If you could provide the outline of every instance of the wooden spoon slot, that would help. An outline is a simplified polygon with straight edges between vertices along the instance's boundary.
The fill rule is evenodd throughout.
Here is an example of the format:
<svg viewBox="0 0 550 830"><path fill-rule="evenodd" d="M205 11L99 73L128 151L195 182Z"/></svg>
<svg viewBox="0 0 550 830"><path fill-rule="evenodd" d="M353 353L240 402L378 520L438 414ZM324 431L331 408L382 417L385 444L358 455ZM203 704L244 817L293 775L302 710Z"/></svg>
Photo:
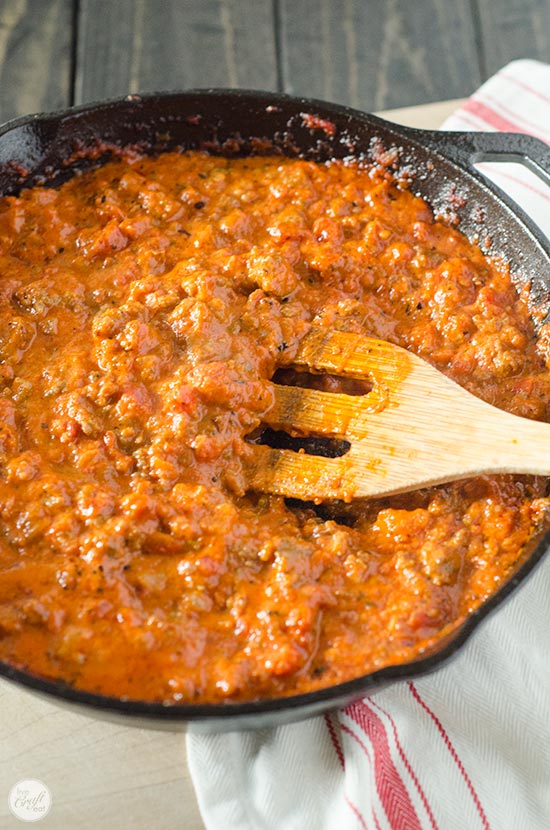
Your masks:
<svg viewBox="0 0 550 830"><path fill-rule="evenodd" d="M272 382L284 386L292 386L332 393L340 393L352 396L363 396L369 394L373 388L373 384L367 379L339 376L325 372L313 372L293 367L286 367L277 369L272 378Z"/></svg>
<svg viewBox="0 0 550 830"><path fill-rule="evenodd" d="M259 429L244 439L251 443L269 446L274 449L285 449L310 455L331 458L341 457L349 451L351 445L348 441L330 437L310 435L297 437L282 430L275 430L266 425L262 425Z"/></svg>

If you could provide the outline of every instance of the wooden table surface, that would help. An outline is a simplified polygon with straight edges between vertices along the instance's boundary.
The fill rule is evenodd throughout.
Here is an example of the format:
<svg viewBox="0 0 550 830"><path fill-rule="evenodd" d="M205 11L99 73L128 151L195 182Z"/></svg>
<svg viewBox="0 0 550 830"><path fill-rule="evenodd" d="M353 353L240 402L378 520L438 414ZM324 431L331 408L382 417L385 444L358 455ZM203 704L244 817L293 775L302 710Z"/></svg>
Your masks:
<svg viewBox="0 0 550 830"><path fill-rule="evenodd" d="M514 58L529 57L550 61L550 0L284 0L0 0L0 119L133 92L201 86L244 87L282 91L321 98L373 111L467 96L497 69Z"/></svg>
<svg viewBox="0 0 550 830"><path fill-rule="evenodd" d="M270 89L323 98L369 110L394 110L385 114L399 123L436 128L458 103L453 100L467 95L504 63L521 56L550 60L550 0L474 0L458 3L441 0L141 0L0 0L0 119L131 92L199 86L234 86ZM194 830L203 829L187 768L183 735L112 724L63 709L0 680L0 829L10 830L22 824L8 812L7 795L14 783L27 777L44 780L53 795L53 809L37 826L49 830Z"/></svg>

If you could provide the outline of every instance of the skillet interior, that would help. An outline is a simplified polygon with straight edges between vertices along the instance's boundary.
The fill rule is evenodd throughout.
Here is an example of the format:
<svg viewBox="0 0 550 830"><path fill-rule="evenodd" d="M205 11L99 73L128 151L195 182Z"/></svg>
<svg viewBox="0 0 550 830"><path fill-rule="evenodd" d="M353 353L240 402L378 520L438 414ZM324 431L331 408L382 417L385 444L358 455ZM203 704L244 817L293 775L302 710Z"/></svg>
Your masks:
<svg viewBox="0 0 550 830"><path fill-rule="evenodd" d="M78 171L100 163L129 143L152 153L176 147L201 148L226 155L275 152L318 160L361 156L388 167L397 177L401 177L443 217L452 221L470 238L477 238L486 252L500 255L510 263L517 280L531 282L531 295L544 312L550 289L550 245L518 209L490 187L472 165L472 147L464 136L401 128L369 115L319 102L271 94L237 91L200 91L129 98L46 116L35 116L7 124L0 132L0 193L7 194L37 184L57 185ZM308 716L349 701L389 681L429 672L453 655L487 613L498 605L541 559L550 539L542 539L518 572L448 640L427 658L413 663L391 667L338 686L294 697L240 704L170 706L105 697L75 690L58 682L47 681L0 663L0 673L37 691L55 695L59 699L94 708L97 713L131 715L143 725L176 727L191 724L194 729L229 729L265 726ZM514 152L510 136L500 136L502 152Z"/></svg>

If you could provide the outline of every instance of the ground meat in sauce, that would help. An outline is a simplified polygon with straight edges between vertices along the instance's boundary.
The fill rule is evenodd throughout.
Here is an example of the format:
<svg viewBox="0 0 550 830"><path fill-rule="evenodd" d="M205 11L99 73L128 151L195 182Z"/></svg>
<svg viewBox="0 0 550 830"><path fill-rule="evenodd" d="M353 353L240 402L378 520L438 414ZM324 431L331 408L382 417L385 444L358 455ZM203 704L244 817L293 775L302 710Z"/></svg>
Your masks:
<svg viewBox="0 0 550 830"><path fill-rule="evenodd" d="M524 297L519 297L504 266L488 259L454 229L434 221L427 205L367 166L274 158L227 159L196 153L170 153L154 159L129 154L56 189L32 189L0 202L0 657L9 663L93 692L172 702L240 700L288 695L327 686L424 653L494 591L518 565L525 547L543 525L548 505L545 479L505 476L479 479L380 501L310 506L248 491L241 461L248 448L244 438L257 429L272 402L267 382L279 368L290 367L297 343L312 325L374 335L415 351L478 396L517 414L548 420L550 396L547 339L536 337Z"/></svg>

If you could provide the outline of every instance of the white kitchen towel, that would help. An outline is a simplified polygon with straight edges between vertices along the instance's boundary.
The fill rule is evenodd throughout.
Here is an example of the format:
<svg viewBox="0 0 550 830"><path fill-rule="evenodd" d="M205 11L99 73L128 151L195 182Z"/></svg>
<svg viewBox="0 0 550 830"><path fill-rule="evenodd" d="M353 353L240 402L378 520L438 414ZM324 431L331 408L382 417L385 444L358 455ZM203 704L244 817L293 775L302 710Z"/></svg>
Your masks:
<svg viewBox="0 0 550 830"><path fill-rule="evenodd" d="M262 731L187 737L188 760L202 816L208 830L394 830L550 830L550 560L548 556L516 594L483 624L456 658L435 673L413 682L399 682L329 716L322 716L299 723ZM550 143L550 65L524 60L512 63L487 82L447 122L445 128L529 132ZM501 188L515 196L550 236L550 192L537 178L514 166L502 166L491 175Z"/></svg>

